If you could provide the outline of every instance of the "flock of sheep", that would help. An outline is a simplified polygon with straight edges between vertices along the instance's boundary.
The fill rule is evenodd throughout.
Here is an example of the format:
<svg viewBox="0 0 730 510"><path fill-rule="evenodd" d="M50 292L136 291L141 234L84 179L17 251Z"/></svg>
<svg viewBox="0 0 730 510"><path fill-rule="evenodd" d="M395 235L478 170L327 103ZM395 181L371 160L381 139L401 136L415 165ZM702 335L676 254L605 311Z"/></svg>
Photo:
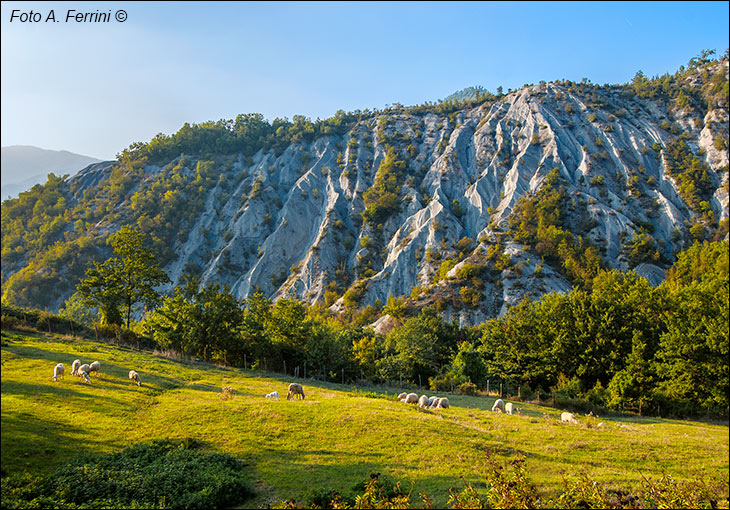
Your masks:
<svg viewBox="0 0 730 510"><path fill-rule="evenodd" d="M419 396L415 393L404 393L398 394L398 401L409 404L417 404L420 408L433 409L444 409L449 408L449 398L423 395ZM99 361L95 361L90 364L81 364L80 359L73 360L71 375L83 377L85 381L90 383L90 374L95 373L99 376L101 367ZM492 408L493 412L503 412L510 415L521 414L521 409L510 402L505 403L502 399L497 399ZM304 401L305 397L302 385L297 383L290 383L287 395L287 401L298 396ZM561 415L561 422L579 424L574 414L564 411ZM54 366L53 381L57 381L60 376L64 376L65 368L61 362ZM141 380L139 374L131 369L128 375L129 381L141 386ZM274 391L264 396L268 400L279 400L279 391ZM223 394L229 395L233 393L233 388L223 386Z"/></svg>
<svg viewBox="0 0 730 510"><path fill-rule="evenodd" d="M71 375L76 376L83 377L86 382L91 383L90 374L95 373L99 376L100 374L101 366L99 361L95 361L89 364L82 364L80 360L77 359L73 361L72 366ZM62 376L65 378L65 369L63 363L59 363L54 366L53 377L54 382L58 381L58 378ZM137 386L141 386L141 380L139 375L135 370L130 370L128 377L130 381L137 384Z"/></svg>
<svg viewBox="0 0 730 510"><path fill-rule="evenodd" d="M444 409L449 407L449 403L448 398L442 398L433 396L429 397L425 395L418 396L416 393L405 393L405 392L398 395L398 400L401 402L411 404L418 404L418 407L432 409Z"/></svg>
<svg viewBox="0 0 730 510"><path fill-rule="evenodd" d="M419 407L429 409L444 409L449 408L449 400L445 397L442 398L434 396L429 397L425 395L418 396L416 393L408 393L404 392L399 394L397 398L401 402L409 404L417 404ZM521 415L523 410L510 402L506 402L501 399L497 399L492 407L492 411L512 415ZM299 395L303 401L305 397L302 385L295 383L290 383L286 400L290 400ZM579 424L573 413L563 412L561 415L561 422L565 422L575 424ZM279 394L277 390L263 396L268 400L279 400ZM229 387L223 387L224 394ZM601 422L598 427L603 426Z"/></svg>
<svg viewBox="0 0 730 510"><path fill-rule="evenodd" d="M521 415L522 411L521 408L516 407L513 403L508 402L506 403L501 399L497 399L494 404L492 408L492 412L503 412L506 414L511 415L516 414Z"/></svg>

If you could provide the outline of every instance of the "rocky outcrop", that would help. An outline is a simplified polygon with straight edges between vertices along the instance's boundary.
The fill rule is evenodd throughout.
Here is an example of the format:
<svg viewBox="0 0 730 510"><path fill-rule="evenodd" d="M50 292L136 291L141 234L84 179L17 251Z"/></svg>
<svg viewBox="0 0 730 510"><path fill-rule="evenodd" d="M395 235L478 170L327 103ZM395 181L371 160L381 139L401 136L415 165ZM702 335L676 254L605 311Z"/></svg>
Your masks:
<svg viewBox="0 0 730 510"><path fill-rule="evenodd" d="M414 296L415 303L426 304L439 300L441 312L465 325L501 314L524 298L571 289L566 275L508 236L508 222L521 198L532 196L555 168L564 179L569 198L566 213L572 233L594 244L608 267L624 270L632 268L627 249L635 233L649 232L665 265L690 241L688 228L699 216L682 198L677 183L668 173L663 148L681 132L707 165L714 188L710 208L719 222L728 217L728 155L715 140L719 136L727 142L727 108L714 107L703 117L633 95L620 86L588 87L567 83L540 83L473 107L440 114L432 110L421 113L399 107L363 119L343 136L330 135L290 145L282 151L260 150L252 159L238 156L232 164L220 165L219 172L228 176L209 190L194 223L173 247L175 257L165 268L175 286L195 267L204 283L226 283L239 299L259 290L272 298L295 297L311 303L326 301L335 311L357 304L385 303L389 296ZM372 188L390 147L407 166L399 184L400 207L379 223L364 221L365 193ZM490 248L498 243L510 260L510 267L492 268L466 306L458 295L467 284L458 275L463 264L483 264ZM102 164L93 165L70 180L77 194L99 182ZM636 268L655 285L664 276L661 260ZM447 275L439 275L441 261L452 256L461 261ZM191 175L198 159L186 155L185 166ZM158 167L146 169L147 180L154 180Z"/></svg>

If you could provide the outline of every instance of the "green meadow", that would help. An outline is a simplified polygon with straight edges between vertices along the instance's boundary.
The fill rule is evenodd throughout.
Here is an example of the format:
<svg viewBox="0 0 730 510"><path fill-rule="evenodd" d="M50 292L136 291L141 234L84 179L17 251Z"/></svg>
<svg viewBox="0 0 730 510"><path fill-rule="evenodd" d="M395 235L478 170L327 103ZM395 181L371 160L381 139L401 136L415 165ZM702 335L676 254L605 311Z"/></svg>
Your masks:
<svg viewBox="0 0 730 510"><path fill-rule="evenodd" d="M362 388L287 377L277 374L177 361L149 353L75 337L7 330L2 333L2 476L26 472L36 475L49 474L80 452L113 453L138 443L159 439L196 439L212 450L230 454L249 464L256 496L246 506L263 506L291 498L303 502L325 489L351 495L355 486L376 472L400 482L404 490L431 494L436 505L445 507L451 487L461 490L468 481L477 491L485 487L484 476L487 453L504 462L524 456L530 479L547 495L558 492L564 475L584 474L610 488L636 489L643 479L669 474L677 480L723 482L727 496L729 442L728 423L677 420L630 416L579 417L578 426L559 422L560 409L519 402L523 414L512 416L490 412L496 397L447 394L452 408L428 411L390 398L401 390L397 388ZM70 374L71 362L78 357L84 363L99 360L103 371L88 384ZM305 401L286 401L288 382L301 382L307 395ZM56 383L52 379L54 364L63 362L67 374ZM126 376L131 368L141 375L142 387L131 384ZM221 386L234 387L233 399L222 399ZM267 401L263 395L275 390L280 393L280 401Z"/></svg>

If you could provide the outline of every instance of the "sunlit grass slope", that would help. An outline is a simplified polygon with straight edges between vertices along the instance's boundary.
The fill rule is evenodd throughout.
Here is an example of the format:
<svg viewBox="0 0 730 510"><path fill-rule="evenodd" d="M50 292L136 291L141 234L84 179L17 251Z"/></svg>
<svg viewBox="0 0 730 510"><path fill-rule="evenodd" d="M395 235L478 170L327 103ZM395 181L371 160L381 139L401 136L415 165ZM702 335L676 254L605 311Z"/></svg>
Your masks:
<svg viewBox="0 0 730 510"><path fill-rule="evenodd" d="M635 487L643 476L659 476L663 471L679 479L727 480L728 472L728 425L648 418L580 418L580 426L559 423L560 411L523 403L523 416L492 414L493 397L447 395L453 407L446 410L424 410L389 399L364 397L349 387L300 379L307 397L303 402L285 400L289 378L198 363L183 363L140 352L87 340L5 330L2 340L2 469L4 474L27 471L35 474L48 473L80 451L115 452L131 444L163 438L197 438L213 448L243 459L253 466L259 505L279 498L303 500L322 489L334 489L346 494L375 471L401 481L404 488L434 494L436 504L445 505L450 487L463 488L462 476L478 488L483 487L482 475L486 451L502 459L525 455L530 476L545 492L557 490L563 473L585 472L594 479L616 487ZM89 385L70 375L71 362L78 357L82 362L101 361L102 374ZM66 377L52 382L53 366L60 361L66 366ZM131 368L141 374L142 387L130 384L126 376ZM220 399L222 385L232 386L237 392L232 400ZM283 400L267 402L263 395L277 389Z"/></svg>

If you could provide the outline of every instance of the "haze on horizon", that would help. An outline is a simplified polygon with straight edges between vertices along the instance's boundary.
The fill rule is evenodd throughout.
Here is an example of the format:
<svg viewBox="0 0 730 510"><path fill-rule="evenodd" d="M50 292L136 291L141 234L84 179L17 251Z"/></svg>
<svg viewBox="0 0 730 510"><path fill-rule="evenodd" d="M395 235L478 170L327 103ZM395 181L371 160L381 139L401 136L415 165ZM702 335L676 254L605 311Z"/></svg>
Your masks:
<svg viewBox="0 0 730 510"><path fill-rule="evenodd" d="M374 109L396 102L408 105L437 100L465 87L479 85L493 92L501 85L505 90L544 80L587 78L595 83L625 83L640 69L648 76L672 73L706 48L725 52L729 39L727 2L573 2L323 3L142 3L108 2L86 3L3 2L1 10L2 94L2 145L34 145L45 149L64 150L108 160L131 143L150 140L156 133L175 133L183 123L233 118L239 113L260 112L269 120L301 114L313 119L331 117L337 110ZM125 9L128 17L124 23L67 23L63 21L67 9L107 12ZM60 23L23 23L10 20L13 9L46 13L53 8Z"/></svg>

